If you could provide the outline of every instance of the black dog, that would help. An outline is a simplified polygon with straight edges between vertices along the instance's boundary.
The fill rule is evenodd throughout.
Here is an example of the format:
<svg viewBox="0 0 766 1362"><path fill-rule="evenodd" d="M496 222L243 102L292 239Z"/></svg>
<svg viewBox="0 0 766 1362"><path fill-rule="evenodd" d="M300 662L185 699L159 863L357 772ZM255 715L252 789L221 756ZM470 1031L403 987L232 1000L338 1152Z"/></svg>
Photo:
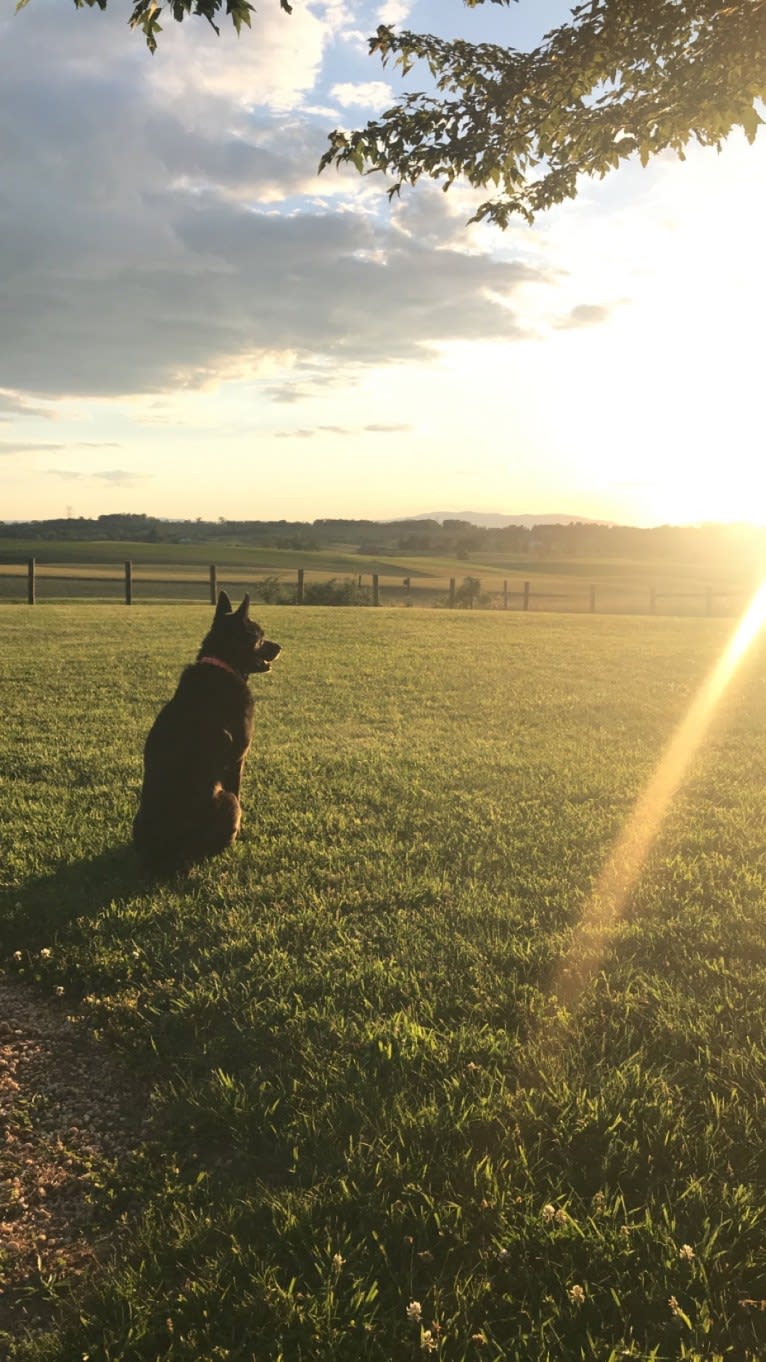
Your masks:
<svg viewBox="0 0 766 1362"><path fill-rule="evenodd" d="M144 777L140 806L133 825L134 846L152 869L167 873L221 852L235 841L241 820L239 797L242 769L252 739L253 701L246 679L250 674L267 672L281 650L279 645L266 639L260 626L249 619L249 595L234 612L227 594L221 590L211 630L201 644L196 663L184 669L175 695L160 711L148 735L144 750Z"/></svg>

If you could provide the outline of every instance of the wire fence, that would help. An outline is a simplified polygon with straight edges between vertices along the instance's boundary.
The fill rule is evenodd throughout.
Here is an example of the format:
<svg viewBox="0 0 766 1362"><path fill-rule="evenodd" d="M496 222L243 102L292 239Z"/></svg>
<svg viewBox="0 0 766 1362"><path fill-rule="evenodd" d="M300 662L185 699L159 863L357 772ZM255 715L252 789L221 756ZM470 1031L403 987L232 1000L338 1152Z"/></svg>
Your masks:
<svg viewBox="0 0 766 1362"><path fill-rule="evenodd" d="M34 558L21 563L0 563L0 601L31 604L52 603L68 600L121 602L126 604L215 601L221 586L233 594L249 592L252 600L277 605L387 606L542 612L731 616L740 612L746 592L725 586L661 586L623 577L588 583L574 576L500 577L496 574L462 577L407 576L366 572L340 577L314 569L297 568L290 572L254 574L244 567L156 566L127 560L122 564L38 564Z"/></svg>

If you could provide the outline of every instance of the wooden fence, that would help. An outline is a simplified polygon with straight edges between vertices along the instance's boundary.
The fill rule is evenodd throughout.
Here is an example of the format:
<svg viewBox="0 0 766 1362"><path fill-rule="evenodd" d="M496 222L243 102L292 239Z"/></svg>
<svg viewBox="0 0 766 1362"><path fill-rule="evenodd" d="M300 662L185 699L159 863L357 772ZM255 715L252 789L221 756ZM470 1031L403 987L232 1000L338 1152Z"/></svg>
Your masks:
<svg viewBox="0 0 766 1362"><path fill-rule="evenodd" d="M629 591L623 582L582 583L576 579L566 580L566 590L546 590L546 579L515 581L493 577L493 587L485 591L479 578L465 577L460 585L455 577L449 578L446 590L425 577L414 587L411 577L385 577L378 573L356 573L333 592L330 584L339 581L324 574L325 595L316 581L309 584L304 567L296 568L294 577L278 576L251 577L245 567L230 567L223 572L231 589L250 590L254 598L280 604L320 603L411 606L416 603L452 609L479 609L597 613L622 613L732 615L739 607L745 594L724 589L658 590L656 586L631 583ZM24 599L23 587L17 593L9 583L26 580L26 603L60 598L62 593L47 589L54 583L69 582L66 597L101 598L106 594L89 588L107 587L106 596L133 605L137 599L176 599L216 601L219 587L219 567L210 563L206 582L201 570L195 575L173 578L146 564L136 569L132 560L125 560L122 570L114 565L79 567L68 572L65 565L44 565L42 574L32 557L23 565L3 564L0 579L5 600ZM271 583L271 599L265 592Z"/></svg>

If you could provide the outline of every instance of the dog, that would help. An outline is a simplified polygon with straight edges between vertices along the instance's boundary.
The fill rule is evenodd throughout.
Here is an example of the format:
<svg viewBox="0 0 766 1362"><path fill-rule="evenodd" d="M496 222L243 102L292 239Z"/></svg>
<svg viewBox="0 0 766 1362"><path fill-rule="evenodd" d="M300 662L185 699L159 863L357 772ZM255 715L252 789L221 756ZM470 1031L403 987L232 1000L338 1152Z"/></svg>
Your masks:
<svg viewBox="0 0 766 1362"><path fill-rule="evenodd" d="M262 628L249 618L249 594L234 611L226 591L220 591L211 629L203 640L195 663L184 669L175 694L160 711L146 739L144 750L144 776L139 809L133 824L133 843L141 859L154 871L170 873L220 853L235 841L241 824L240 787L243 767L252 739L253 701L247 681L250 674L268 672L281 651L280 645L265 638Z"/></svg>

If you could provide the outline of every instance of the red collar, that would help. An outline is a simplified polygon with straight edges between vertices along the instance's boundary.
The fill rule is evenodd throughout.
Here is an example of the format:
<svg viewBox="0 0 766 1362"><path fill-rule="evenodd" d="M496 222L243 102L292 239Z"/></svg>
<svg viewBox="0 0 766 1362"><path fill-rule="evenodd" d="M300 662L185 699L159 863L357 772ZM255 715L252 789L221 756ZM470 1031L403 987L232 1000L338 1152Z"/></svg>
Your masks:
<svg viewBox="0 0 766 1362"><path fill-rule="evenodd" d="M198 663L212 665L220 668L228 672L241 680L243 679L240 673L227 663L218 658L211 656L206 656L198 659Z"/></svg>

